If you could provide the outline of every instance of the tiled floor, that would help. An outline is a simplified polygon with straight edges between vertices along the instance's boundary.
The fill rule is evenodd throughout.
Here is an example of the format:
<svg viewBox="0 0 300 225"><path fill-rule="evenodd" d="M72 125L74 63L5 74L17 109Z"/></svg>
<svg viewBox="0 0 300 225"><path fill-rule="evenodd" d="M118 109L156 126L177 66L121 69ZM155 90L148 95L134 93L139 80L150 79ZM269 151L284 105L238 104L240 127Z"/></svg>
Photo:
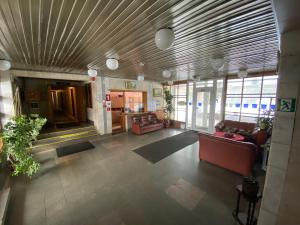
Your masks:
<svg viewBox="0 0 300 225"><path fill-rule="evenodd" d="M240 176L220 168L198 160L198 143L193 144L154 164L150 163L140 156L131 151L138 147L172 135L179 134L180 130L167 129L140 136L136 136L130 133L115 135L102 141L94 141L95 149L61 158L57 158L54 151L48 151L37 154L42 164L42 168L38 176L31 180L20 178L13 178L13 193L7 216L9 225L59 225L186 225L202 224L207 225L221 225L234 224L231 214L235 205L236 195L234 186L242 181Z"/></svg>

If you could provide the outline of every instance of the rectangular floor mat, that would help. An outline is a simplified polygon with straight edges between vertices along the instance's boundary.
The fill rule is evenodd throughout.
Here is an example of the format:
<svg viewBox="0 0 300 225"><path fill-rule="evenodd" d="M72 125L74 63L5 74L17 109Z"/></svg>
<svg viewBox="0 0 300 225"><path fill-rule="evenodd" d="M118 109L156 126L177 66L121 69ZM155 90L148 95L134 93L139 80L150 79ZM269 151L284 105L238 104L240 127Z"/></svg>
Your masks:
<svg viewBox="0 0 300 225"><path fill-rule="evenodd" d="M57 156L60 157L75 153L81 152L87 150L93 149L94 147L94 145L89 142L81 142L83 143L78 143L66 146L56 148Z"/></svg>
<svg viewBox="0 0 300 225"><path fill-rule="evenodd" d="M155 163L182 149L187 146L192 144L198 141L198 133L194 131L189 131L170 137L164 139L141 147L132 151L136 153L153 163Z"/></svg>

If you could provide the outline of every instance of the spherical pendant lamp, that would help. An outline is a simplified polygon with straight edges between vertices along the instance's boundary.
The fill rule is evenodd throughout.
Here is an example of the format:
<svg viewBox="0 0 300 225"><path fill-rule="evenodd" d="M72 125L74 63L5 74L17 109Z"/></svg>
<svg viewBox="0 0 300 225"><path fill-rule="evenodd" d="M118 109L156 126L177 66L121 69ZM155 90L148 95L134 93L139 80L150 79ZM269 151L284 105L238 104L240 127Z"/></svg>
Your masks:
<svg viewBox="0 0 300 225"><path fill-rule="evenodd" d="M88 75L91 77L96 77L97 75L97 70L93 69L89 69L88 71Z"/></svg>
<svg viewBox="0 0 300 225"><path fill-rule="evenodd" d="M169 86L173 85L173 81L167 81L167 83Z"/></svg>
<svg viewBox="0 0 300 225"><path fill-rule="evenodd" d="M224 65L224 58L212 58L210 61L213 68L213 69L217 70L221 69Z"/></svg>
<svg viewBox="0 0 300 225"><path fill-rule="evenodd" d="M11 68L11 64L10 61L6 60L0 60L0 70L3 71L9 70Z"/></svg>
<svg viewBox="0 0 300 225"><path fill-rule="evenodd" d="M175 39L175 36L173 30L168 28L165 28L158 30L155 35L155 43L158 48L162 50L165 50L171 47Z"/></svg>
<svg viewBox="0 0 300 225"><path fill-rule="evenodd" d="M109 68L107 69L114 70L118 69L119 65L118 60L114 58L108 58L106 61L106 66Z"/></svg>
<svg viewBox="0 0 300 225"><path fill-rule="evenodd" d="M138 81L144 81L144 76L142 75L138 75L137 78Z"/></svg>
<svg viewBox="0 0 300 225"><path fill-rule="evenodd" d="M246 78L248 74L248 73L247 69L240 69L238 72L238 77L241 78Z"/></svg>
<svg viewBox="0 0 300 225"><path fill-rule="evenodd" d="M170 70L165 70L162 72L162 76L167 79L171 77L172 74Z"/></svg>

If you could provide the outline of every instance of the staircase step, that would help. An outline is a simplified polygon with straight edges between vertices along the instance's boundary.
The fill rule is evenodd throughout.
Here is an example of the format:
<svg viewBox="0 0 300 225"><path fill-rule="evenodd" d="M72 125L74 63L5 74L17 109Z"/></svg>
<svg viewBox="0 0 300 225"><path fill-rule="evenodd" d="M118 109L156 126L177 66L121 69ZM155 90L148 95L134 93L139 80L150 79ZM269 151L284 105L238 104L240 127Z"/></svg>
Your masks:
<svg viewBox="0 0 300 225"><path fill-rule="evenodd" d="M60 136L66 134L71 134L77 132L87 131L91 130L95 130L95 127L93 126L85 126L83 127L76 128L70 129L68 129L66 130L53 132L41 134L38 136L38 140L50 138Z"/></svg>

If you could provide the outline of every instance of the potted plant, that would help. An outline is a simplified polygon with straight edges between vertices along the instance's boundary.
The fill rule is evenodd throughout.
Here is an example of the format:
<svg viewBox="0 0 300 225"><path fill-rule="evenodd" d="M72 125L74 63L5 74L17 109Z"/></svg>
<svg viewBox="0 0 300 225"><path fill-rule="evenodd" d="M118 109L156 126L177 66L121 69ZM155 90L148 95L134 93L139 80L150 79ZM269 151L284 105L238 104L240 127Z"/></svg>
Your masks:
<svg viewBox="0 0 300 225"><path fill-rule="evenodd" d="M265 111L262 116L258 118L257 123L258 126L260 130L259 131L257 135L257 141L259 145L265 143L269 135L271 135L273 124L273 120L275 119L271 116L271 111Z"/></svg>
<svg viewBox="0 0 300 225"><path fill-rule="evenodd" d="M173 95L172 95L170 90L166 88L164 88L164 96L165 104L166 104L164 109L165 117L164 121L165 127L170 127L171 123L171 115L174 110L173 103L173 97L174 99Z"/></svg>
<svg viewBox="0 0 300 225"><path fill-rule="evenodd" d="M3 143L3 161L5 160L12 173L13 176L24 174L30 177L39 170L40 164L35 160L30 152L30 147L32 146L32 142L36 139L41 129L46 122L46 118L41 118L36 115L29 116L23 115L13 117L13 118L5 124L2 135Z"/></svg>

